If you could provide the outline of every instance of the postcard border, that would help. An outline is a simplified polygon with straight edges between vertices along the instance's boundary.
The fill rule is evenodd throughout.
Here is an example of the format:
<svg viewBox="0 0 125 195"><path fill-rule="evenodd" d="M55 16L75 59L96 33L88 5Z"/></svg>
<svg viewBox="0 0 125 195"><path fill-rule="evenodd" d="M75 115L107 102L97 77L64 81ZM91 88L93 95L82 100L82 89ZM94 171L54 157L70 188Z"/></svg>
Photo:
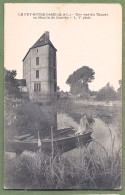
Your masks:
<svg viewBox="0 0 125 195"><path fill-rule="evenodd" d="M111 191L103 190L83 190L75 191L77 190L65 191L44 191L42 190L37 192L32 190L33 191L19 190L4 190L3 187L3 167L4 163L3 156L3 131L4 127L3 116L4 108L3 104L4 100L4 86L3 88L4 82L4 73L3 75L4 69L4 3L114 3L121 4L122 8L122 63L123 61L122 70L122 83L123 85L122 90L123 88L122 95L122 119L124 119L125 117L125 55L124 57L125 51L125 1L123 0L1 0L0 3L0 128L1 132L0 137L0 184L0 193L1 195L14 194L12 195L17 194L17 192L23 193L24 195L28 193L34 195L37 193L38 195L42 193L43 195L47 195L51 194L55 195L59 193L67 195L78 194L82 195L83 194L117 194L121 195L125 194L125 154L124 156L125 150L125 131L124 133L125 125L125 120L122 120L122 129L123 134L122 139L123 147L122 154L123 152L122 169L122 190L119 191L115 190Z"/></svg>

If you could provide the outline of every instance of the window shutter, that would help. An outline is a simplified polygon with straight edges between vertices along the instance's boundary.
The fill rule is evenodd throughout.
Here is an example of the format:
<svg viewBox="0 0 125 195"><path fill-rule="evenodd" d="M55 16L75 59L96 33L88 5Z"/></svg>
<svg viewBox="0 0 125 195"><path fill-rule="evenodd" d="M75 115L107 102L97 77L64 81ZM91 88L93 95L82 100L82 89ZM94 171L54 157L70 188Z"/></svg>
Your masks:
<svg viewBox="0 0 125 195"><path fill-rule="evenodd" d="M36 83L34 83L34 91L36 91Z"/></svg>
<svg viewBox="0 0 125 195"><path fill-rule="evenodd" d="M37 92L41 91L41 83L34 83L34 91Z"/></svg>
<svg viewBox="0 0 125 195"><path fill-rule="evenodd" d="M39 91L41 91L41 83L39 83Z"/></svg>
<svg viewBox="0 0 125 195"><path fill-rule="evenodd" d="M36 83L37 87L36 91L37 90L38 93L39 89L38 90L39 85L40 84Z"/></svg>

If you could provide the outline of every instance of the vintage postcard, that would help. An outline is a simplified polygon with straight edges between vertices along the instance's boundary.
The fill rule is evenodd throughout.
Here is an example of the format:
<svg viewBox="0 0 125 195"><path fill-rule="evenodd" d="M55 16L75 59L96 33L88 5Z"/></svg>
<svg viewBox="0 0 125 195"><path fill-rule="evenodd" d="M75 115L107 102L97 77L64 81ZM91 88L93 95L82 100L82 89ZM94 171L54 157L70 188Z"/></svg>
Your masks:
<svg viewBox="0 0 125 195"><path fill-rule="evenodd" d="M102 190L120 190L122 187L121 183L122 139L121 93L122 87L122 7L118 4L71 4L15 3L5 3L4 8L4 69L5 73L4 82L4 102L4 189L11 189L68 190Z"/></svg>

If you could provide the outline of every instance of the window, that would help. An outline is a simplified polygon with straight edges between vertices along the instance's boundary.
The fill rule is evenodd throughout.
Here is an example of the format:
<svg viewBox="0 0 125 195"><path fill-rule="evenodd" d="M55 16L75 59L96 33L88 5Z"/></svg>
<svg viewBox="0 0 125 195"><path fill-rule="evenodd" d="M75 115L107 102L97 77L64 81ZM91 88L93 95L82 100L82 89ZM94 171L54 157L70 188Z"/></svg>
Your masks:
<svg viewBox="0 0 125 195"><path fill-rule="evenodd" d="M57 85L58 84L54 83L54 92L58 91L57 90Z"/></svg>
<svg viewBox="0 0 125 195"><path fill-rule="evenodd" d="M39 70L36 70L36 78L39 78Z"/></svg>
<svg viewBox="0 0 125 195"><path fill-rule="evenodd" d="M37 48L37 52L38 54L38 50Z"/></svg>
<svg viewBox="0 0 125 195"><path fill-rule="evenodd" d="M36 57L36 65L39 65L39 57Z"/></svg>
<svg viewBox="0 0 125 195"><path fill-rule="evenodd" d="M36 92L40 92L41 90L41 83L34 83L34 91Z"/></svg>

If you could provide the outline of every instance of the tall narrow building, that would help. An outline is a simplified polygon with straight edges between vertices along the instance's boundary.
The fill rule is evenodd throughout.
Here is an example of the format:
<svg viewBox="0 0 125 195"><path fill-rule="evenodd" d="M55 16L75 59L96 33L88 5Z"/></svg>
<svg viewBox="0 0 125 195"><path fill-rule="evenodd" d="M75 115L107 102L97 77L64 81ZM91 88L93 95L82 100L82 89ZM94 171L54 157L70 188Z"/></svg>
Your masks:
<svg viewBox="0 0 125 195"><path fill-rule="evenodd" d="M34 101L43 102L51 102L56 98L57 84L57 78L56 59L56 53L57 49L54 47L49 38L49 33L47 30L28 51L23 60L23 79L25 79L29 95L29 98Z"/></svg>

